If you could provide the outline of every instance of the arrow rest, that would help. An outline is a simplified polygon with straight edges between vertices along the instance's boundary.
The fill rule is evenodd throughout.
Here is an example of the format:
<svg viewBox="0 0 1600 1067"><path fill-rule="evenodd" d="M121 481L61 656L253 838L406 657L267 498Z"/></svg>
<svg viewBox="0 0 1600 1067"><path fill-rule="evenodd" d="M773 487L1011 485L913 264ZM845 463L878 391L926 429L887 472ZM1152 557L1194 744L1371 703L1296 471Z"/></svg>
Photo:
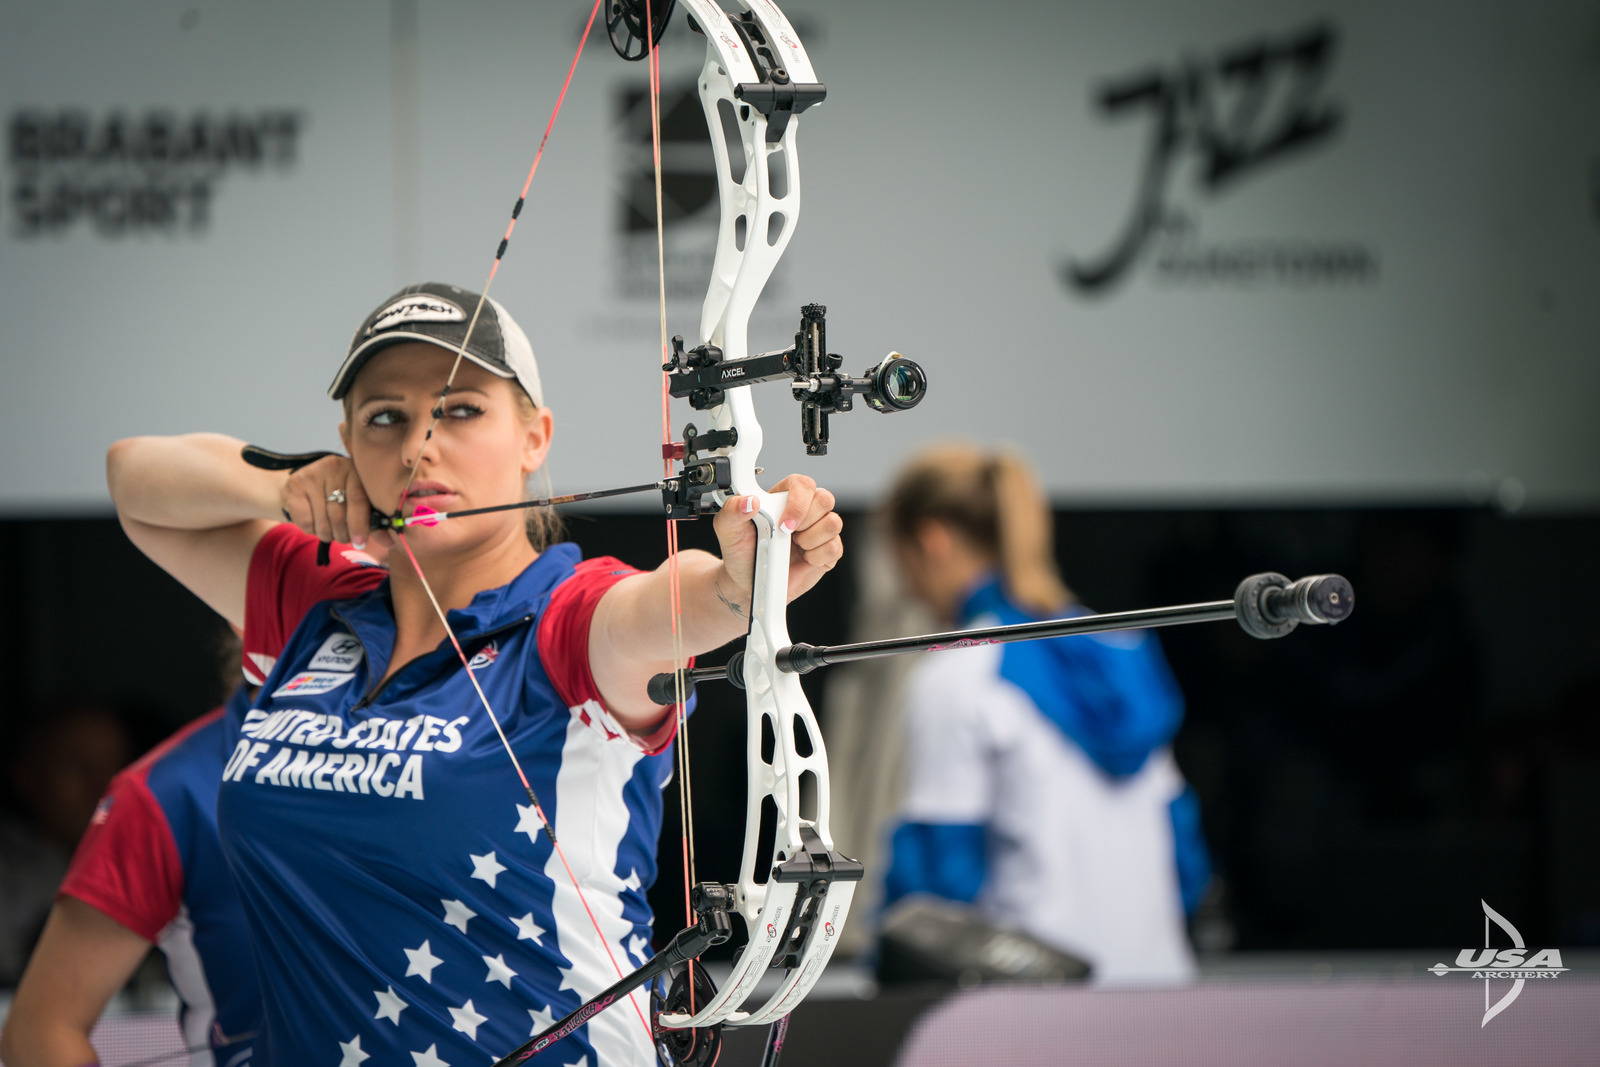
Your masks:
<svg viewBox="0 0 1600 1067"><path fill-rule="evenodd" d="M731 490L732 478L730 463L726 456L715 456L704 459L696 459L698 452L730 448L738 442L737 429L713 430L701 434L692 423L685 426L683 442L662 446L663 457L670 461L683 462L680 474L662 484L664 511L668 519L677 521L693 519L716 512L718 505L713 494Z"/></svg>

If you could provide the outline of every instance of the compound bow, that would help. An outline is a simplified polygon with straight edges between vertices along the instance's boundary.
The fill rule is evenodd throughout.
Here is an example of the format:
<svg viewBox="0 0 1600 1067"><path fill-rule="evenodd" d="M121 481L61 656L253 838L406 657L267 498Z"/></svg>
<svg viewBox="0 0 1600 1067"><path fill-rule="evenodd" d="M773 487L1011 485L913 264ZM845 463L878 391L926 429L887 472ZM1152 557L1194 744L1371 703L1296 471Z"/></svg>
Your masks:
<svg viewBox="0 0 1600 1067"><path fill-rule="evenodd" d="M665 477L654 483L445 514L418 507L404 514L408 484L393 515L373 514L374 526L392 531L421 576L404 534L409 526L515 507L539 506L659 489L669 523L669 564L677 613L675 521L712 512L732 496L754 497L757 545L749 628L740 680L748 695L748 783L744 852L737 883L694 885L690 898L692 924L645 964L575 1010L498 1062L519 1064L575 1031L611 1004L681 964L651 1028L662 1056L675 1062L708 1063L717 1055L720 1025L772 1025L766 1061L775 1063L790 1012L816 982L837 944L862 867L834 850L829 825L829 773L820 729L797 678L778 669L777 651L789 645L786 622L790 535L780 524L788 494L766 492L756 479L763 436L748 387L762 381L787 380L801 405L803 438L809 455L827 453L830 414L850 410L857 395L878 412L905 410L922 400L927 384L920 366L893 353L858 379L839 373L843 360L826 349L825 308L806 305L792 348L751 356L746 335L752 310L794 232L801 202L797 138L800 114L826 96L794 28L771 0L749 0L731 15L713 0L683 0L691 25L708 44L698 85L715 156L721 214L711 281L702 309L699 344L687 351L680 337L666 344L663 270L661 306L664 391L710 414L706 432L689 425L674 443L663 397ZM584 40L603 4L612 45L624 60L650 60L659 259L661 244L658 42L672 13L675 0L597 0ZM427 431L431 437L526 198L556 116L553 112ZM732 913L741 916L749 936L720 992L693 961L708 948L730 939ZM680 719L680 790L688 794L682 658L668 679ZM251 447L244 457L257 466L291 470L327 453L280 455ZM773 967L785 971L777 989L756 1008L743 1010L761 978ZM763 807L777 813L771 852L759 849ZM739 155L732 155L723 133L738 131ZM802 792L815 797L815 811L802 813ZM542 817L542 808L518 765L525 790ZM560 852L548 819L544 829Z"/></svg>
<svg viewBox="0 0 1600 1067"><path fill-rule="evenodd" d="M685 465L665 508L671 520L718 506L730 495L754 497L757 547L748 638L741 656L747 700L747 795L743 854L737 883L696 885L692 905L699 919L645 966L590 1003L594 1011L674 964L686 963L655 1021L666 1053L682 1061L707 1062L714 1057L719 1026L772 1024L766 1060L775 1062L790 1013L816 982L837 944L862 867L834 850L829 825L829 771L819 726L796 676L778 670L777 652L789 644L786 621L790 536L780 525L787 494L766 492L756 479L763 438L749 387L760 381L788 380L802 407L802 436L811 455L827 453L829 414L850 409L855 394L879 411L903 410L920 401L927 384L919 367L894 355L859 379L839 374L840 358L827 352L823 307L807 305L791 349L751 356L747 328L752 310L794 232L802 200L797 139L800 115L826 95L790 22L771 0L752 0L731 16L713 0L683 0L692 25L707 41L698 87L714 152L721 214L710 286L702 308L698 345L689 350L675 337L663 366L668 392L709 413L709 430L686 427L682 442L664 450ZM671 12L671 0L653 11L647 2L610 0L608 24L616 51L625 58L652 60L652 114L660 91L655 46ZM742 918L749 936L719 991L691 961L708 947L729 939L732 913ZM515 1062L569 1033L587 1017L581 1008L502 1062ZM774 967L784 972L778 988L750 1011L743 1008L761 978ZM762 810L768 804L777 816L771 853L760 850ZM739 156L731 155L725 131L738 130ZM802 813L802 792L815 796L815 811ZM667 702L683 708L682 684ZM659 144L656 177L659 227Z"/></svg>
<svg viewBox="0 0 1600 1067"><path fill-rule="evenodd" d="M663 395L665 476L657 483L439 514L419 506L371 516L411 554L403 534L410 526L510 508L554 505L632 492L661 491L666 515L676 614L675 522L713 511L733 495L754 497L757 546L749 631L744 648L724 667L686 670L680 654L674 671L651 681L651 696L678 714L680 791L689 794L684 703L696 681L716 677L739 684L747 695L747 794L743 854L737 882L695 884L688 893L691 923L645 964L601 992L497 1062L496 1067L522 1063L583 1026L596 1014L650 982L671 979L649 1026L661 1056L669 1063L714 1063L723 1025L771 1025L764 1064L772 1067L782 1046L789 1014L813 987L837 945L863 867L833 849L828 767L821 731L797 676L818 666L871 656L1235 617L1254 637L1279 637L1299 623L1335 623L1350 614L1354 594L1339 576L1317 576L1291 584L1279 574L1246 578L1233 600L830 648L791 644L785 622L791 535L780 526L787 494L766 492L757 481L763 436L749 388L760 382L786 380L801 406L803 442L811 456L828 451L830 414L850 410L856 395L880 413L909 409L926 394L922 368L894 353L856 379L840 372L842 358L827 351L824 307L807 304L791 348L751 355L747 339L750 314L794 232L801 204L797 136L801 114L826 96L794 27L771 0L732 0L741 9L730 14L715 0L683 0L691 27L707 41L698 87L715 158L721 216L712 273L694 348L666 335L664 270L660 296L664 391L709 414L709 429L686 426L680 441L673 441ZM625 60L649 60L659 255L661 242L658 44L676 0L597 0L584 40L603 5L613 47ZM553 112L444 389L448 393L515 226L555 119ZM719 990L694 960L733 936L732 915L740 917L749 937ZM293 469L329 453L281 455L247 447L245 459L271 469ZM783 972L776 989L754 1006L745 1008L769 969ZM777 815L771 851L760 849L764 806ZM524 774L523 788L543 816ZM729 151L736 130L739 154ZM693 879L690 853L684 877Z"/></svg>

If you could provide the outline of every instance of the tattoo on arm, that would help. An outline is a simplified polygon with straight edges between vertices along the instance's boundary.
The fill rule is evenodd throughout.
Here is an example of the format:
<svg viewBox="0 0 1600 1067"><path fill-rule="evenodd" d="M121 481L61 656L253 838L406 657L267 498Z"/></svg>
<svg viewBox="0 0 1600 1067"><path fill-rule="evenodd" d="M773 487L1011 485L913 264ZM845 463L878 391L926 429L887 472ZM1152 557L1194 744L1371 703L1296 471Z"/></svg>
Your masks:
<svg viewBox="0 0 1600 1067"><path fill-rule="evenodd" d="M746 613L745 608L740 604L729 599L722 591L720 585L720 574L714 577L714 590L719 601L734 615L741 618L745 617Z"/></svg>

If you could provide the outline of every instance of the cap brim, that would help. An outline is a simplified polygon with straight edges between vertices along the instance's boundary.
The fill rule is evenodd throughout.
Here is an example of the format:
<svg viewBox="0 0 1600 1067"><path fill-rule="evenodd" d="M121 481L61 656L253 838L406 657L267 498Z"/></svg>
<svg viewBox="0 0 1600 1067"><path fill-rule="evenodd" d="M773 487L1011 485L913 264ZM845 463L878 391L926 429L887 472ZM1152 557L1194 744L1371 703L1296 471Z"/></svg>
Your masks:
<svg viewBox="0 0 1600 1067"><path fill-rule="evenodd" d="M423 334L398 331L385 332L373 337L349 353L328 390L329 398L342 401L362 367L383 348L397 343L422 342L443 350L454 356L459 352L467 360L501 378L512 379L517 375L508 368L494 366L468 350L462 351L456 346L441 342L438 338Z"/></svg>

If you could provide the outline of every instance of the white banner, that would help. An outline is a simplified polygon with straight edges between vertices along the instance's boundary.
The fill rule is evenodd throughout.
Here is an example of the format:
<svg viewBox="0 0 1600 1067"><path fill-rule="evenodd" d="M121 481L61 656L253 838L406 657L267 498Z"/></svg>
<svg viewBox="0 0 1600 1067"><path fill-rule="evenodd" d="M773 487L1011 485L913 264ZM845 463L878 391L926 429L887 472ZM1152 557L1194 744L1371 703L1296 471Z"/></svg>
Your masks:
<svg viewBox="0 0 1600 1067"><path fill-rule="evenodd" d="M1597 4L1070 3L1023 0L1009 6L788 0L829 96L800 120L804 202L795 239L752 323L753 348L790 344L802 302L827 303L830 347L857 373L896 348L928 367L930 398L914 412L884 417L863 408L834 420L832 456L807 461L786 387L759 386L770 474L803 468L857 504L871 500L895 463L928 440L955 435L1020 445L1061 503L1469 502L1558 509L1600 505L1600 129L1592 120L1600 73L1589 52ZM281 451L336 446L337 407L322 395L357 322L402 283L428 278L479 289L587 15L587 3L235 4L184 10L140 0L115 5L31 0L8 5L0 38L0 304L6 373L0 404L0 500L14 513L104 510L104 447L124 435L220 429ZM559 431L551 469L558 492L648 480L659 471L658 350L645 67L617 60L597 25L494 289L531 336ZM710 151L692 82L704 50L678 14L663 46L670 331L694 338L716 222Z"/></svg>

